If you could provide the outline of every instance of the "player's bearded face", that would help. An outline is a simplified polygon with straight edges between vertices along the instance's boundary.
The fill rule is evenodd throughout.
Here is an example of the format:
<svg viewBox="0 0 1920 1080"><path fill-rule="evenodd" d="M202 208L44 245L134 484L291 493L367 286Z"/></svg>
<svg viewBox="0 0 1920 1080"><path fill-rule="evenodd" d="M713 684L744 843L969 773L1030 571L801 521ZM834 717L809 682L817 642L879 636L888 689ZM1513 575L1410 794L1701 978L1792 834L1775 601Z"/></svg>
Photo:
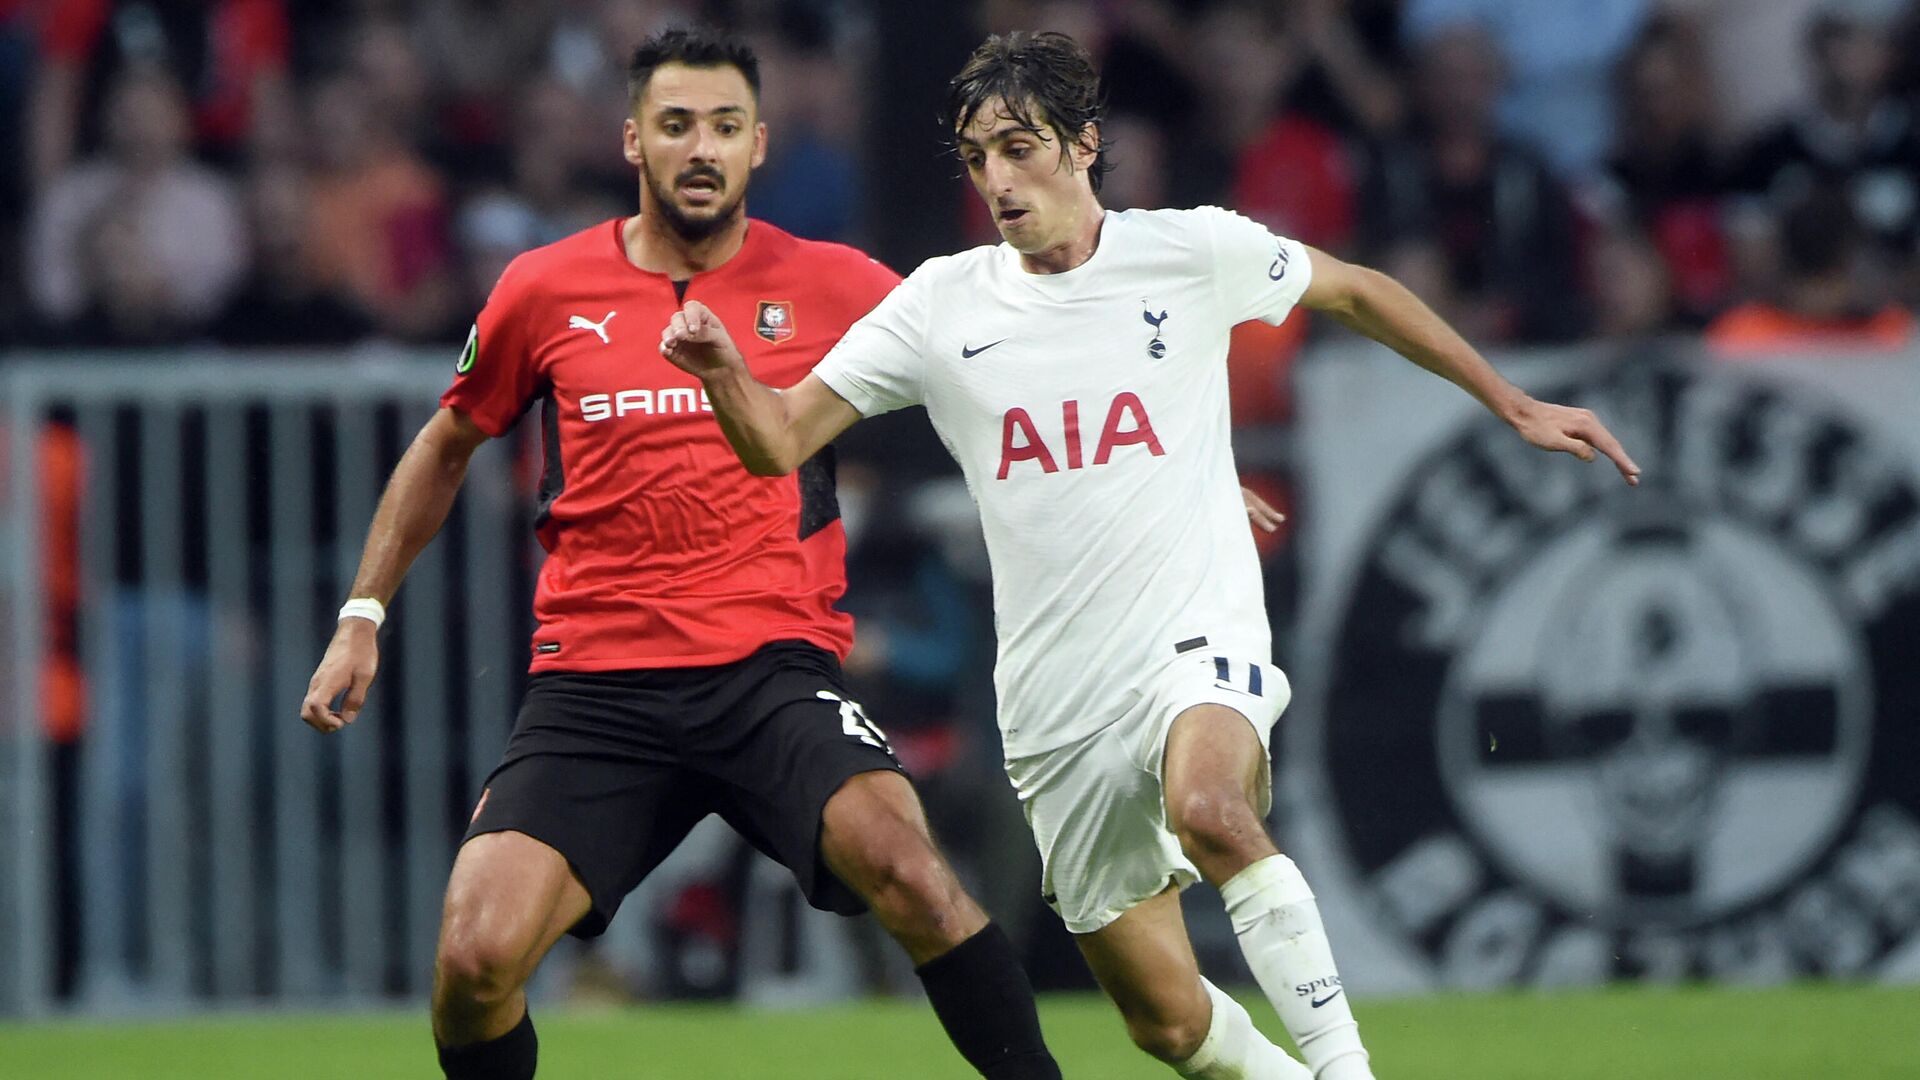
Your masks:
<svg viewBox="0 0 1920 1080"><path fill-rule="evenodd" d="M648 162L642 175L652 194L652 206L678 235L691 242L704 239L728 225L742 213L748 175L743 171L734 184L720 167L706 162L693 162L672 175Z"/></svg>
<svg viewBox="0 0 1920 1080"><path fill-rule="evenodd" d="M1087 173L1096 155L1083 145L1072 145L1062 154L1060 136L1036 107L1025 110L1027 117L1018 116L997 98L984 103L958 135L962 159L972 183L986 204L1003 239L1022 254L1036 254L1066 245L1085 219L1086 203L1095 200Z"/></svg>
<svg viewBox="0 0 1920 1080"><path fill-rule="evenodd" d="M703 68L669 65L656 70L635 115L627 124L627 157L640 168L643 187L642 212L659 216L678 236L691 242L704 239L731 225L741 216L751 171L764 159L765 127L755 121L755 102L745 78L733 67Z"/></svg>

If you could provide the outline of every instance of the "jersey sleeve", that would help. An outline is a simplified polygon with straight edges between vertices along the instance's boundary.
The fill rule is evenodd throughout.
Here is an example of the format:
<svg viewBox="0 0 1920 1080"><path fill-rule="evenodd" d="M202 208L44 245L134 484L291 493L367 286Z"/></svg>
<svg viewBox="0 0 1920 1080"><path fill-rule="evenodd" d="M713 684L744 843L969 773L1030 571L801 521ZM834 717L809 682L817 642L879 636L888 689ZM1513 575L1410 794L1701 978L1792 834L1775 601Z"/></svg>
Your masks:
<svg viewBox="0 0 1920 1080"><path fill-rule="evenodd" d="M501 437L515 425L535 396L539 380L529 329L529 300L516 265L509 264L479 315L456 362L454 383L440 397L440 404L460 411L491 437Z"/></svg>
<svg viewBox="0 0 1920 1080"><path fill-rule="evenodd" d="M1298 241L1274 235L1263 226L1239 214L1214 207L1204 207L1197 211L1210 234L1208 272L1229 319L1235 323L1257 319L1276 326L1283 322L1311 282L1312 268L1306 247Z"/></svg>
<svg viewBox="0 0 1920 1080"><path fill-rule="evenodd" d="M866 418L922 403L923 347L928 309L926 281L919 272L894 287L871 311L857 321L812 371Z"/></svg>

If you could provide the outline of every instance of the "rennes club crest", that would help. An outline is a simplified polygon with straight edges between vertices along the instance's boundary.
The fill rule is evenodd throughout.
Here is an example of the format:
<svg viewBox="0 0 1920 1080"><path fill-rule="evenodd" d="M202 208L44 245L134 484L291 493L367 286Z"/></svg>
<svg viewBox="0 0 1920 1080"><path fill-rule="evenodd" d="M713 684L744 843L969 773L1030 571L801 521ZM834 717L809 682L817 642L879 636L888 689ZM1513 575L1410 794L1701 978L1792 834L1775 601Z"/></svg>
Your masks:
<svg viewBox="0 0 1920 1080"><path fill-rule="evenodd" d="M758 302L755 323L755 333L768 342L781 343L792 337L794 333L793 305L786 301L763 301Z"/></svg>

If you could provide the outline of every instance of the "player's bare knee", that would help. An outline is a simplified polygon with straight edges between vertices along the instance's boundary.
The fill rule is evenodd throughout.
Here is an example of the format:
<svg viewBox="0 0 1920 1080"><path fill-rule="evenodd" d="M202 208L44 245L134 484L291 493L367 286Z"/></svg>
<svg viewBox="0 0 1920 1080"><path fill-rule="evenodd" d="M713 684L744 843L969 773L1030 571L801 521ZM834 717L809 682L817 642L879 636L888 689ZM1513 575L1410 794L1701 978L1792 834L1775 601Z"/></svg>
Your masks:
<svg viewBox="0 0 1920 1080"><path fill-rule="evenodd" d="M436 959L438 997L484 1006L499 1004L519 989L525 978L525 951L511 943L475 934L450 933L442 938Z"/></svg>
<svg viewBox="0 0 1920 1080"><path fill-rule="evenodd" d="M1202 786L1183 791L1170 800L1169 813L1173 829L1187 854L1198 862L1257 858L1257 850L1265 846L1264 827L1242 792L1230 786Z"/></svg>

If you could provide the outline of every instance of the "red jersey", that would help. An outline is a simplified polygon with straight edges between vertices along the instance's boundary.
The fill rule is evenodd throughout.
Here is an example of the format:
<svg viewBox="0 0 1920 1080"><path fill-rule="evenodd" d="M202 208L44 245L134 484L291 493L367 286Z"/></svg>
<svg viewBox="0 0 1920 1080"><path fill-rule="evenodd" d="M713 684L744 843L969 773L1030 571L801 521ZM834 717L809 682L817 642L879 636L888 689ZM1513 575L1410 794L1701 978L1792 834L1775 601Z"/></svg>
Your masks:
<svg viewBox="0 0 1920 1080"><path fill-rule="evenodd" d="M774 639L803 639L844 656L852 642L852 619L833 607L845 590L845 537L834 498L831 448L792 475L768 479L748 474L721 432L701 384L659 355L660 334L682 303L669 276L635 268L626 256L619 219L518 256L505 270L479 317L441 404L459 410L490 436L504 435L535 402L541 403L547 460L536 530L548 556L538 578L531 669L588 671L711 665L737 661ZM703 302L722 319L757 379L776 388L798 383L850 327L900 281L892 271L849 246L800 240L762 221L752 220L741 248L729 261L688 281L684 298Z"/></svg>

